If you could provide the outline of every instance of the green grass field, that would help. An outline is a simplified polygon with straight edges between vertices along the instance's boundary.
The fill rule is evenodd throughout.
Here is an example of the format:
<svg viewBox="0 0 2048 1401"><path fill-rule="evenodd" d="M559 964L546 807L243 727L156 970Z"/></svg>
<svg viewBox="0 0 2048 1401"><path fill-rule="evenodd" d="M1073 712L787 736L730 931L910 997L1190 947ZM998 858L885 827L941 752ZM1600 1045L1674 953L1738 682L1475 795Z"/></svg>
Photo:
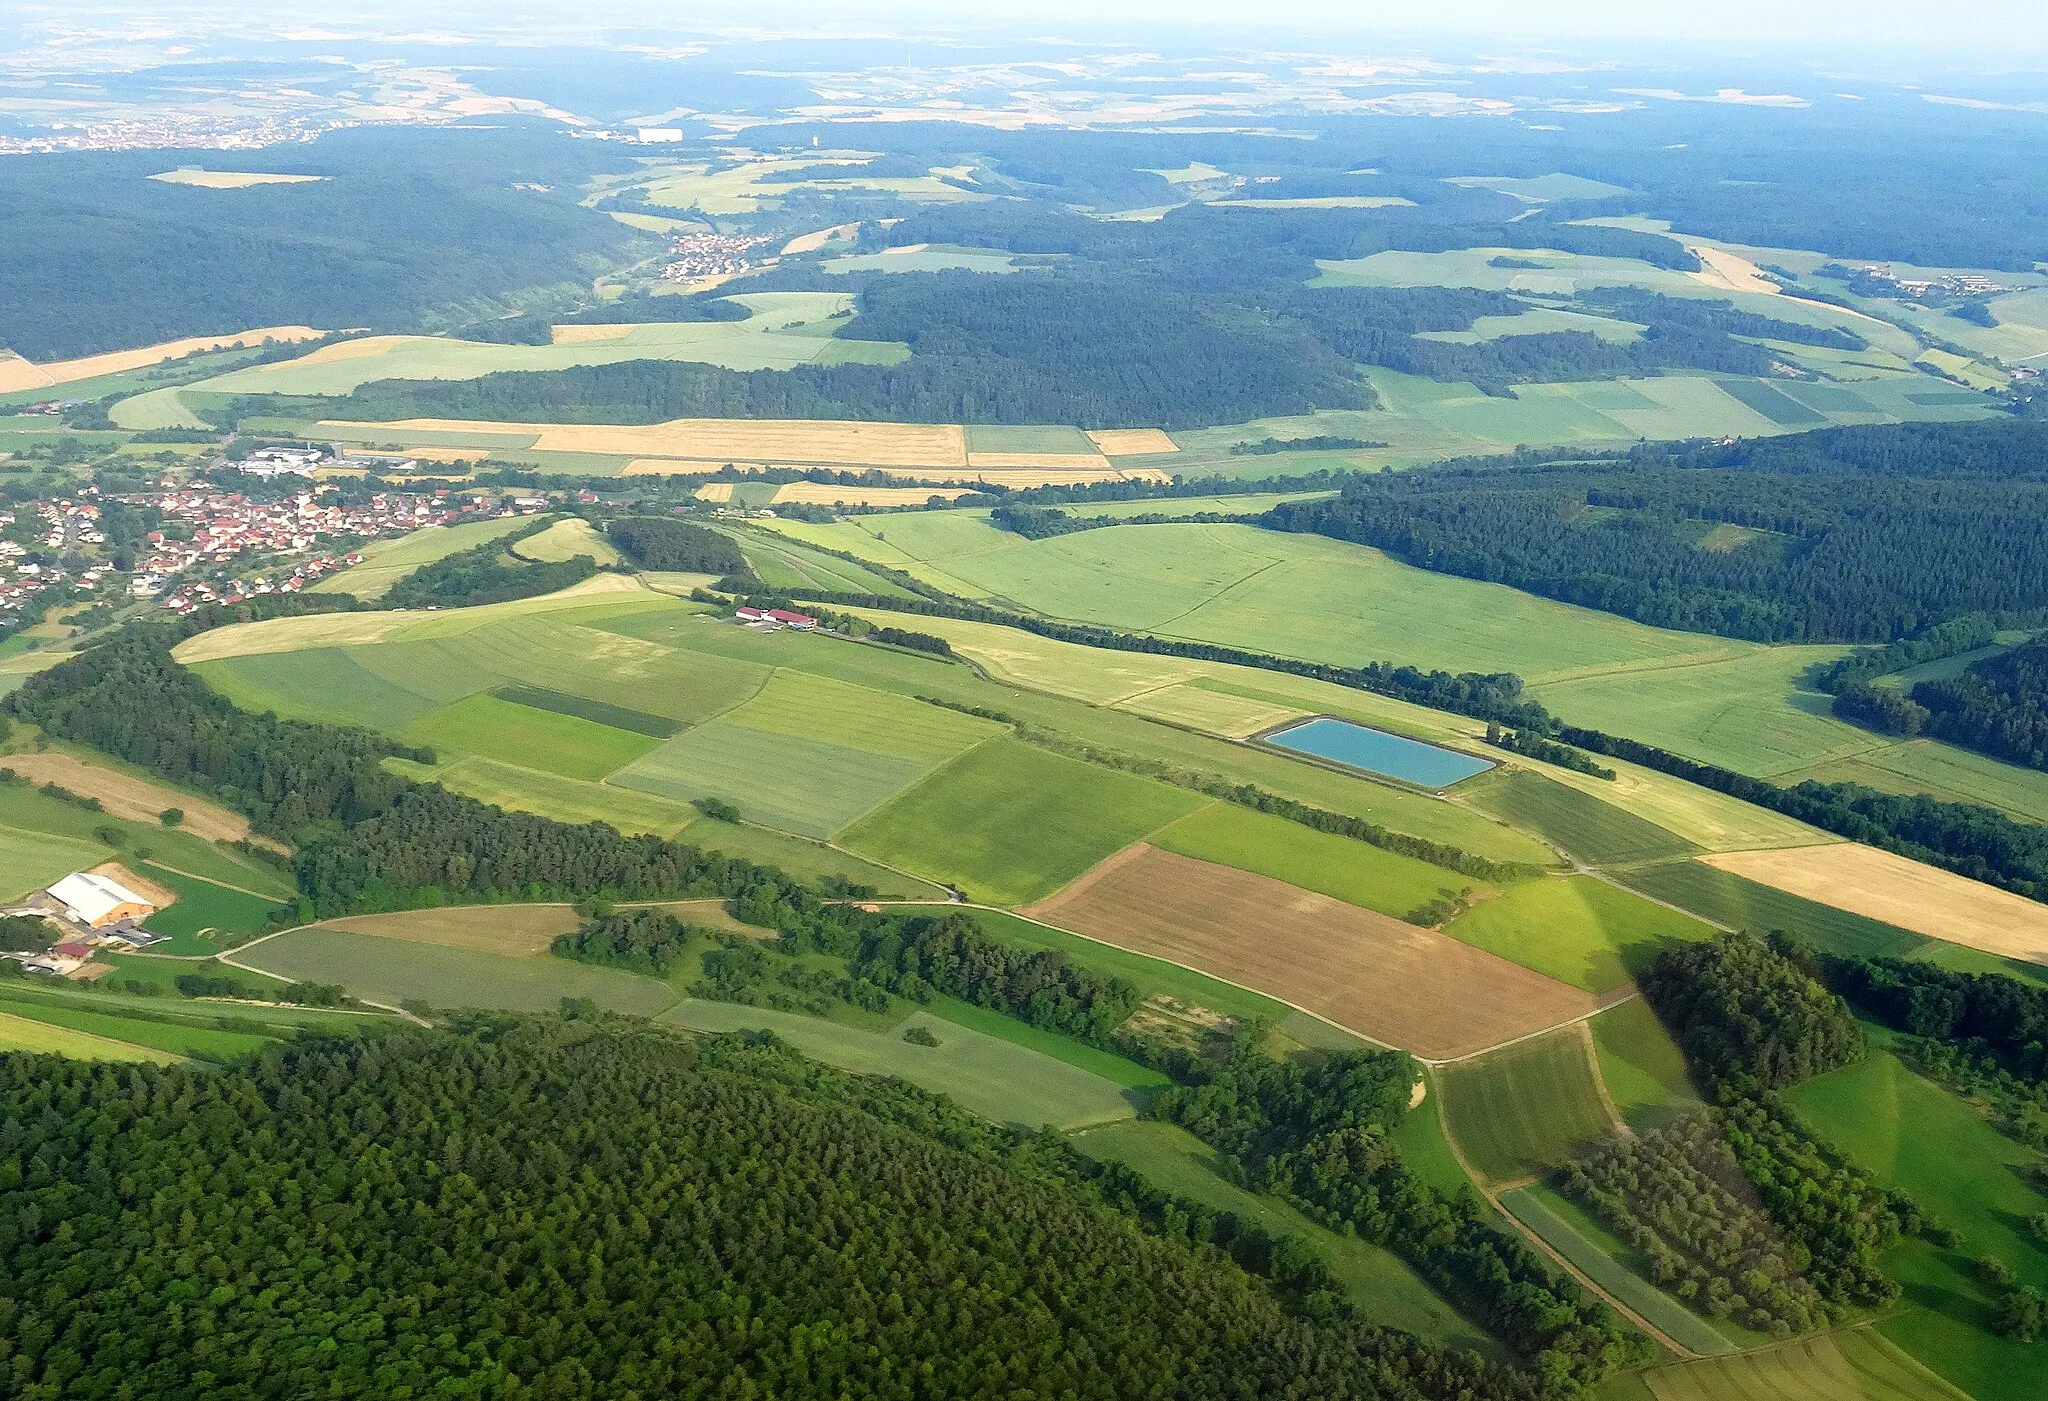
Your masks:
<svg viewBox="0 0 2048 1401"><path fill-rule="evenodd" d="M578 779L596 781L657 749L661 742L651 737L569 715L534 708L480 693L425 714L407 725L400 736L411 743L434 748L437 757L469 754Z"/></svg>
<svg viewBox="0 0 2048 1401"><path fill-rule="evenodd" d="M755 729L714 719L678 736L612 775L612 783L681 802L710 797L733 803L746 820L807 837L827 838L917 781L934 766L929 762Z"/></svg>
<svg viewBox="0 0 2048 1401"><path fill-rule="evenodd" d="M544 956L524 958L325 928L307 928L288 932L233 955L236 962L280 978L342 985L361 999L397 1006L413 1000L436 1008L475 1008L538 1012L555 1010L563 997L590 998L607 1010L647 1017L675 1003L678 994L658 979Z"/></svg>
<svg viewBox="0 0 2048 1401"><path fill-rule="evenodd" d="M172 872L152 862L139 862L139 873L172 889L178 894L177 902L152 914L143 924L146 929L172 937L173 942L160 951L167 953L211 953L241 937L261 932L282 901L260 897ZM225 942L212 942L200 937L210 931Z"/></svg>
<svg viewBox="0 0 2048 1401"><path fill-rule="evenodd" d="M1599 1093L1582 1033L1569 1027L1471 1060L1437 1068L1436 1077L1449 1134L1467 1161L1490 1180L1503 1183L1527 1179L1563 1163L1615 1131Z"/></svg>
<svg viewBox="0 0 2048 1401"><path fill-rule="evenodd" d="M1034 1129L1049 1124L1063 1131L1135 1116L1134 1092L1108 1079L1021 1045L920 1010L889 1031L868 1031L805 1016L731 1004L691 1000L672 1007L657 1017L663 1023L703 1031L767 1029L818 1060L861 1074L898 1076L933 1092L944 1094L985 1117ZM902 1040L902 1032L915 1026L929 1029L941 1044L926 1048Z"/></svg>
<svg viewBox="0 0 2048 1401"><path fill-rule="evenodd" d="M1620 734L1763 778L1884 746L1882 739L1832 716L1829 697L1807 686L1802 677L1814 664L1835 659L1847 649L1833 646L1788 646L1756 648L1730 643L1734 656L1687 665L1647 668L1534 684L1532 694L1554 713L1574 723Z"/></svg>
<svg viewBox="0 0 2048 1401"><path fill-rule="evenodd" d="M1478 777L1460 788L1461 799L1524 829L1538 834L1584 862L1599 865L1646 860L1695 852L1699 848L1670 831L1600 799L1528 769L1501 769Z"/></svg>
<svg viewBox="0 0 2048 1401"><path fill-rule="evenodd" d="M514 685L496 688L491 694L502 700L557 714L573 716L598 724L661 740L672 737L681 727L677 722L606 702L531 686Z"/></svg>
<svg viewBox="0 0 2048 1401"><path fill-rule="evenodd" d="M1587 669L1756 649L1715 639L1660 630L1495 586L1412 568L1370 549L1311 535L1288 535L1240 525L1165 525L1118 527L1029 542L991 527L978 511L873 517L831 528L842 549L873 539L965 584L974 597L1005 599L1049 615L1311 659L1355 664L1360 658L1389 658L1455 670L1514 670L1531 681ZM886 552L870 549L870 556L890 563Z"/></svg>
<svg viewBox="0 0 2048 1401"><path fill-rule="evenodd" d="M1529 880L1509 887L1498 898L1482 902L1445 927L1446 934L1598 995L1620 987L1672 942L1709 937L1711 926L1588 875Z"/></svg>
<svg viewBox="0 0 2048 1401"><path fill-rule="evenodd" d="M387 760L388 767L422 781L438 781L456 792L511 810L520 810L572 824L603 820L623 832L673 837L690 825L698 813L686 804L625 788L579 780L475 757L463 757L435 767L402 760Z"/></svg>
<svg viewBox="0 0 2048 1401"><path fill-rule="evenodd" d="M1440 1093L1440 1084L1433 1072L1424 1071L1430 1091L1423 1103L1405 1115L1393 1138L1405 1164L1431 1187L1448 1195L1455 1195L1470 1189L1472 1182L1453 1150L1446 1135L1435 1096Z"/></svg>
<svg viewBox="0 0 2048 1401"><path fill-rule="evenodd" d="M11 901L44 887L74 871L86 869L112 857L111 849L97 843L41 832L0 825L0 900Z"/></svg>
<svg viewBox="0 0 2048 1401"><path fill-rule="evenodd" d="M2027 1218L2048 1209L2048 1197L2031 1187L2022 1173L2041 1156L2002 1135L1964 1101L1916 1075L1885 1050L1890 1034L1872 1027L1872 1052L1864 1060L1786 1091L1785 1102L1824 1140L1887 1183L1908 1193L1921 1208L1962 1236L1958 1248L1945 1252L1918 1238L1900 1243L1885 1254L1885 1268L1903 1283L1913 1306L1879 1323L1881 1332L1952 1382L1985 1401L2018 1401L2039 1395L2039 1347L2000 1339L1986 1330L1992 1298L1970 1263L1986 1254L2006 1262L2024 1284L2048 1291L2048 1252L2027 1232Z"/></svg>
<svg viewBox="0 0 2048 1401"><path fill-rule="evenodd" d="M914 596L909 590L877 573L774 533L728 528L724 531L740 543L742 551L764 582L772 588L806 588L869 594L893 598ZM745 490L749 484L742 484L735 492Z"/></svg>
<svg viewBox="0 0 2048 1401"><path fill-rule="evenodd" d="M1641 1132L1650 1132L1669 1120L1676 1110L1700 1102L1685 1067L1683 1055L1646 1001L1636 997L1600 1012L1589 1023L1603 1084L1627 1124Z"/></svg>
<svg viewBox="0 0 2048 1401"><path fill-rule="evenodd" d="M1006 732L1000 724L894 694L806 673L786 670L774 673L756 696L720 717L718 721L773 735L806 739L893 756L936 763L947 761L986 739Z"/></svg>
<svg viewBox="0 0 2048 1401"><path fill-rule="evenodd" d="M1142 1121L1097 1127L1074 1136L1074 1146L1092 1158L1126 1164L1158 1188L1257 1225L1273 1235L1294 1235L1315 1247L1366 1318L1380 1325L1402 1329L1435 1344L1457 1350L1470 1348L1495 1361L1509 1360L1503 1347L1457 1313L1398 1257L1357 1239L1328 1230L1281 1201L1237 1187L1224 1176L1224 1166L1214 1151L1176 1124Z"/></svg>
<svg viewBox="0 0 2048 1401"><path fill-rule="evenodd" d="M395 538L375 541L363 548L363 563L322 579L310 586L309 591L347 593L366 600L380 599L396 581L425 564L500 537L530 522L519 518L493 519L447 527L432 526Z"/></svg>
<svg viewBox="0 0 2048 1401"><path fill-rule="evenodd" d="M283 899L295 892L288 875L267 863L220 846L185 830L163 828L156 822L130 821L47 796L31 785L0 785L0 874L17 880L17 870L32 875L40 868L29 862L14 866L3 859L10 843L31 857L38 849L62 859L57 877L120 856L133 860L150 859L174 870ZM124 834L125 848L118 853L93 834L100 828L114 828ZM0 879L0 899L15 898L5 892L9 879Z"/></svg>
<svg viewBox="0 0 2048 1401"><path fill-rule="evenodd" d="M0 1011L0 1052L20 1051L38 1054L54 1054L88 1060L172 1062L182 1058L176 1054Z"/></svg>
<svg viewBox="0 0 2048 1401"><path fill-rule="evenodd" d="M100 1011L36 1000L0 1000L0 1013L10 1019L24 1019L182 1057L196 1056L221 1060L260 1049L270 1041L269 1037L146 1017L120 1015L121 1003L108 997L109 1010Z"/></svg>
<svg viewBox="0 0 2048 1401"><path fill-rule="evenodd" d="M824 358L829 351L859 350L868 363L889 363L904 357L906 349L895 344L842 342L780 329L789 319L786 298L802 298L806 307L817 303L818 293L764 293L750 296L756 314L740 322L663 323L641 326L620 337L541 346L482 343L427 336L379 336L357 343L341 358L308 357L241 369L200 381L190 388L197 393L231 394L345 395L366 382L388 379L461 380L502 372L554 370L627 361L668 360L708 363L736 370L787 369Z"/></svg>
<svg viewBox="0 0 2048 1401"><path fill-rule="evenodd" d="M995 1038L1060 1061L1132 1091L1155 1091L1173 1083L1162 1073L1124 1057L1057 1033L1041 1030L1015 1018L941 994L923 1007L930 1015L979 1034Z"/></svg>
<svg viewBox="0 0 2048 1401"><path fill-rule="evenodd" d="M2039 824L2048 822L2048 773L2012 764L1937 741L1917 740L1879 745L1853 757L1822 764L1781 777L1781 782L1809 778L1855 782L1881 791L1910 795L1926 792L1944 800L1981 803L2004 811L2018 820Z"/></svg>
<svg viewBox="0 0 2048 1401"><path fill-rule="evenodd" d="M1873 1328L1858 1327L1796 1340L1763 1350L1657 1368L1642 1374L1642 1383L1652 1401L1967 1401L1967 1394L1945 1382Z"/></svg>
<svg viewBox="0 0 2048 1401"><path fill-rule="evenodd" d="M1021 905L1049 895L1110 854L1212 801L1195 793L1055 755L1011 739L995 738L975 748L844 833L849 849L966 891L973 898L996 904Z"/></svg>
<svg viewBox="0 0 2048 1401"><path fill-rule="evenodd" d="M1478 885L1471 878L1349 838L1316 831L1301 824L1220 801L1198 811L1153 835L1152 843L1169 851L1267 876L1398 918L1438 897Z"/></svg>
<svg viewBox="0 0 2048 1401"><path fill-rule="evenodd" d="M1501 1194L1502 1207L1586 1275L1674 1341L1696 1353L1710 1355L1733 1351L1732 1342L1614 1257L1533 1190L1517 1189Z"/></svg>
<svg viewBox="0 0 2048 1401"><path fill-rule="evenodd" d="M693 724L743 701L763 685L768 669L746 661L698 652L579 624L617 619L619 607L599 598L558 618L501 614L460 632L242 655L196 662L194 669L215 689L246 708L275 711L291 718L362 724L394 732L440 706L505 686L525 685L598 700L682 724ZM681 630L704 616L700 610L645 594L627 615L646 613ZM436 632L450 613L401 624L414 634Z"/></svg>

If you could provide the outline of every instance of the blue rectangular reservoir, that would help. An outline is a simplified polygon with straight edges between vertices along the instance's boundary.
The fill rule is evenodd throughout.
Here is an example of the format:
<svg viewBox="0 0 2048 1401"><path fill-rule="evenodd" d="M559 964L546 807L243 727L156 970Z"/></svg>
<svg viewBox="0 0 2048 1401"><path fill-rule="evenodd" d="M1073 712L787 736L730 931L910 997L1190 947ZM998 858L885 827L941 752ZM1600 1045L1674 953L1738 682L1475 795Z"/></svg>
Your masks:
<svg viewBox="0 0 2048 1401"><path fill-rule="evenodd" d="M1336 718L1319 717L1264 736L1266 743L1372 774L1427 788L1444 788L1494 767L1494 762Z"/></svg>

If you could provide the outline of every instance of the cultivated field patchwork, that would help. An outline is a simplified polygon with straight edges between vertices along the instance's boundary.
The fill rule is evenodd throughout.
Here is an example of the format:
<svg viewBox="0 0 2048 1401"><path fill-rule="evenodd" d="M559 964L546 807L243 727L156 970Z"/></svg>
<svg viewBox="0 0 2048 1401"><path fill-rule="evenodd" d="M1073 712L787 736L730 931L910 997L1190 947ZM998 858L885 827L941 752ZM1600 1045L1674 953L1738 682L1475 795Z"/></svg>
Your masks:
<svg viewBox="0 0 2048 1401"><path fill-rule="evenodd" d="M1139 844L1024 913L1110 944L1172 961L1263 991L1372 1039L1434 1061L1462 1057L1593 1012L1592 995L1426 929L1276 880Z"/></svg>
<svg viewBox="0 0 2048 1401"><path fill-rule="evenodd" d="M1771 851L1725 853L1701 858L1714 867L1783 891L1937 939L2028 962L2048 963L2048 905L1868 846L1846 843Z"/></svg>

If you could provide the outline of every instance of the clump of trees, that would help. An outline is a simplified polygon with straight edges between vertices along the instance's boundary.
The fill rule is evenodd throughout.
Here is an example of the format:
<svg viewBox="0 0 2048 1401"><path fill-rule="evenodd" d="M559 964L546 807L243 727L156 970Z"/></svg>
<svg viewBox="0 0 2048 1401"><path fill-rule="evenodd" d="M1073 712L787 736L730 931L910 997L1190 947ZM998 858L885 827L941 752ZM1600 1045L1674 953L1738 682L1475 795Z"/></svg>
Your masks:
<svg viewBox="0 0 2048 1401"><path fill-rule="evenodd" d="M1706 1084L1729 1086L1744 1092L1780 1089L1859 1058L1866 1052L1863 1034L1846 1004L1787 955L1791 945L1737 932L1668 948L1637 980L1641 991L1678 1044L1695 1074Z"/></svg>
<svg viewBox="0 0 2048 1401"><path fill-rule="evenodd" d="M1696 1112L1641 1138L1614 1140L1566 1170L1561 1185L1566 1194L1609 1223L1624 1241L1648 1259L1650 1280L1709 1318L1729 1318L1758 1331L1786 1336L1834 1321L1844 1310L1823 1298L1802 1271L1811 1263L1804 1251L1792 1252L1777 1222L1761 1209L1754 1189L1727 1144L1721 1124L1708 1114Z"/></svg>
<svg viewBox="0 0 2048 1401"><path fill-rule="evenodd" d="M635 515L616 518L606 527L609 540L638 565L649 570L701 573L723 576L747 572L748 566L736 542L710 529L673 518Z"/></svg>

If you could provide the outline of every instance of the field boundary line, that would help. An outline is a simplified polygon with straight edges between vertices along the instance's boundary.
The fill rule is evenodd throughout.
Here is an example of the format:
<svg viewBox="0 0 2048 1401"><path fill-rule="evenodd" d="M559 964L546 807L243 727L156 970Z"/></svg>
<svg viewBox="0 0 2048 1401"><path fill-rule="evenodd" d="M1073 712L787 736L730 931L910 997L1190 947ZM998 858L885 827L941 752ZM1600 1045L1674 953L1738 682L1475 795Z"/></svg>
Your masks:
<svg viewBox="0 0 2048 1401"><path fill-rule="evenodd" d="M258 899L274 901L279 904L288 903L288 897L281 897L230 884L224 881L180 869L150 858L138 858L142 864L152 866L170 873Z"/></svg>
<svg viewBox="0 0 2048 1401"><path fill-rule="evenodd" d="M1637 1138L1635 1130L1623 1118L1606 1085L1598 1056L1597 1046L1590 1028L1590 1021L1577 1023L1575 1030L1586 1055L1594 1087L1616 1133L1627 1140Z"/></svg>
<svg viewBox="0 0 2048 1401"><path fill-rule="evenodd" d="M1566 1020L1462 1056L1440 1060L1428 1058L1375 1038L1270 992L1160 955L1138 952L1008 908L971 901L919 901L885 900L869 902L886 906L941 906L985 910L1015 917L1027 923L1129 955L1149 959L1261 997L1320 1022L1372 1046L1407 1054L1419 1064L1430 1069L1453 1065L1585 1022L1605 1011L1640 996L1631 983L1621 997L1612 994L1593 1009Z"/></svg>
<svg viewBox="0 0 2048 1401"><path fill-rule="evenodd" d="M1441 1132L1454 1160L1493 1210L1510 1224L1514 1231L1599 1298L1641 1328L1644 1332L1684 1360L1698 1360L1700 1356L1671 1339L1580 1271L1500 1203L1497 1189L1485 1185L1488 1180L1476 1172L1462 1150L1450 1126L1442 1085L1434 1084L1435 1110Z"/></svg>

